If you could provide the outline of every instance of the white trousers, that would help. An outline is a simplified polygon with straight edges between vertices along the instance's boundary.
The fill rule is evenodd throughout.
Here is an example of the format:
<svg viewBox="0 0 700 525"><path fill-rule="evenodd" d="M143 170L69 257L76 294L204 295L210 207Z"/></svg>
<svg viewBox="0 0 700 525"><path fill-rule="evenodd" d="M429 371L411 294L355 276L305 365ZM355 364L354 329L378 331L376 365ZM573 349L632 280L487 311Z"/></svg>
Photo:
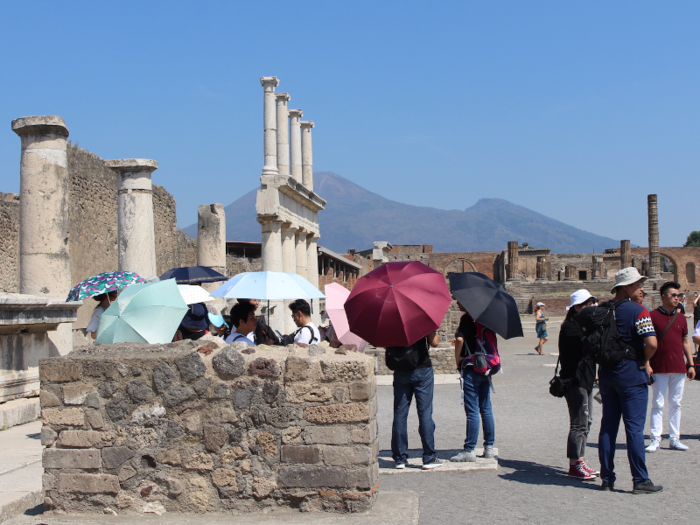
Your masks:
<svg viewBox="0 0 700 525"><path fill-rule="evenodd" d="M654 373L655 382L652 386L652 397L651 420L650 424L651 430L651 436L659 439L662 433L663 421L663 409L666 395L668 395L669 401L669 438L680 438L681 404L684 389L685 377L685 373Z"/></svg>

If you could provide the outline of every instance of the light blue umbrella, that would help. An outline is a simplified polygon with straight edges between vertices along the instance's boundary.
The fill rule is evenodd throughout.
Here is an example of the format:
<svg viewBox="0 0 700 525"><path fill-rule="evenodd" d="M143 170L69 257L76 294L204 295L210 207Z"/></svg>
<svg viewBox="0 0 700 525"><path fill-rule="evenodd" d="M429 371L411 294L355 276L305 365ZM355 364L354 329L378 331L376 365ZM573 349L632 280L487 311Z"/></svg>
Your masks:
<svg viewBox="0 0 700 525"><path fill-rule="evenodd" d="M154 344L171 342L178 327L188 309L178 289L174 278L163 281L133 285L123 290L119 296L103 314L100 319L95 344L107 344L123 342L138 342Z"/></svg>
<svg viewBox="0 0 700 525"><path fill-rule="evenodd" d="M305 279L299 275L291 273L265 271L267 272L245 272L235 276L211 293L212 296L226 298L246 298L267 300L302 299L324 298L326 296Z"/></svg>

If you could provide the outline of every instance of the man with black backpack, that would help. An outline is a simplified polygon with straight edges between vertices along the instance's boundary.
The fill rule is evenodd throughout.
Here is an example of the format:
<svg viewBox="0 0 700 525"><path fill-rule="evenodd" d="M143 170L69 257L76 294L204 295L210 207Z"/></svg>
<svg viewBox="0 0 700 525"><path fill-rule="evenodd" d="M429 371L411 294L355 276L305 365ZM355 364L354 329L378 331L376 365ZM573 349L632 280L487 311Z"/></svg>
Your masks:
<svg viewBox="0 0 700 525"><path fill-rule="evenodd" d="M299 329L293 334L294 338L292 342L306 344L316 344L320 343L320 334L318 329L312 321L311 316L311 311L309 303L303 299L298 299L290 303L289 307L292 312L292 317L296 325Z"/></svg>
<svg viewBox="0 0 700 525"><path fill-rule="evenodd" d="M615 275L614 300L600 307L584 308L595 316L596 310L604 311L605 318L614 320L610 330L597 340L589 326L584 326L584 345L586 352L590 351L599 365L599 381L603 412L599 437L599 456L601 467L602 490L613 490L616 477L614 471L614 459L616 440L621 418L624 420L628 455L633 481L633 494L650 494L660 492L664 489L654 484L649 478L645 461L644 430L648 400L648 362L657 349L657 340L649 311L643 305L639 304L645 280L633 266L621 270ZM604 320L601 329L606 326Z"/></svg>

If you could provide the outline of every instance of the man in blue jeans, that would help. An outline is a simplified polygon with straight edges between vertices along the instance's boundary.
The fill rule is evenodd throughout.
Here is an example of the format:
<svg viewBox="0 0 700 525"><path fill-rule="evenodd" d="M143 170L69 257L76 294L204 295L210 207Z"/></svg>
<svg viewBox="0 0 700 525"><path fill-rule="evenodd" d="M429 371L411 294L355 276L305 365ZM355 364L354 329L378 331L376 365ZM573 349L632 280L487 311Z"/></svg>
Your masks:
<svg viewBox="0 0 700 525"><path fill-rule="evenodd" d="M657 340L649 311L642 304L644 278L633 266L617 271L615 287L611 290L615 295L614 302L618 305L615 310L616 325L622 340L635 349L637 360L624 359L612 367L599 366L599 383L602 400L602 417L599 438L599 458L601 466L600 476L602 480L601 490L613 490L616 477L614 471L615 446L621 418L624 422L628 455L633 481L633 494L650 494L660 492L664 489L652 483L648 476L645 460L644 430L648 400L649 360L657 349Z"/></svg>
<svg viewBox="0 0 700 525"><path fill-rule="evenodd" d="M436 347L439 342L439 337L435 331L405 349L399 349L392 347L387 348L387 354L393 350L408 351L412 358L405 361L413 361L394 370L393 388L394 392L394 415L391 440L392 456L395 462L395 468L400 469L406 468L408 457L408 442L407 419L412 398L415 394L419 425L419 434L421 438L423 451L423 470L430 470L441 466L444 462L436 456L434 440L435 423L432 418L432 409L434 385L434 374L429 354L429 347Z"/></svg>

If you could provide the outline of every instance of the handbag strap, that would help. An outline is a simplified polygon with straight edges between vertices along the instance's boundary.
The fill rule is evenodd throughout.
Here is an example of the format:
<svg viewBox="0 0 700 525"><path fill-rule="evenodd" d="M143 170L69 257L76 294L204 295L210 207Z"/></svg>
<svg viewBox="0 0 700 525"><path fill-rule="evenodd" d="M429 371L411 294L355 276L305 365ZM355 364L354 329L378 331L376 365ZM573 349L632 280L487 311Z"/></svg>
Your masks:
<svg viewBox="0 0 700 525"><path fill-rule="evenodd" d="M560 357L558 357L556 366L555 367L554 377L556 377L557 376L560 362Z"/></svg>
<svg viewBox="0 0 700 525"><path fill-rule="evenodd" d="M674 314L671 320L667 325L660 335L658 336L657 341L660 342L675 321L679 313L679 309L676 309Z"/></svg>

